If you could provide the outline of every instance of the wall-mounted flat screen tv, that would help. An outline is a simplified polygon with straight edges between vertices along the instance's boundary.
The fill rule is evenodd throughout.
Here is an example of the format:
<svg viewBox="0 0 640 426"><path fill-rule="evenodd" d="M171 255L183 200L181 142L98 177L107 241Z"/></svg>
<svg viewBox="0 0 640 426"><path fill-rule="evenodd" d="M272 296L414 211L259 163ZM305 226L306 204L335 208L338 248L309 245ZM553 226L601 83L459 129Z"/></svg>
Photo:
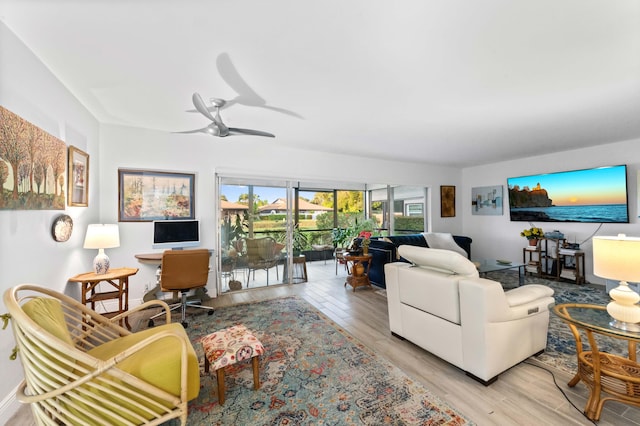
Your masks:
<svg viewBox="0 0 640 426"><path fill-rule="evenodd" d="M629 223L626 165L612 166L509 178L507 179L510 215L512 221L555 222L625 223Z"/></svg>

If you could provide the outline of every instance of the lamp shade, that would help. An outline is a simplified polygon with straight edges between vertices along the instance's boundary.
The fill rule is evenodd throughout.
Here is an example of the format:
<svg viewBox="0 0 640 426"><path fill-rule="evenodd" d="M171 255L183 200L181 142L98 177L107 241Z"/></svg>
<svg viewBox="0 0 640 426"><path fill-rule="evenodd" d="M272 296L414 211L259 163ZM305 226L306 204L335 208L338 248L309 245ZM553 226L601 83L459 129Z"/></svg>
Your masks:
<svg viewBox="0 0 640 426"><path fill-rule="evenodd" d="M640 256L640 239L627 237L621 234L616 237L593 237L593 246L594 274L604 278L620 281L620 285L610 290L609 294L613 300L607 306L607 311L614 320L609 324L613 327L627 331L640 332L640 308L637 304L640 300L640 295L628 286L628 281L635 282L640 281L640 269L636 263Z"/></svg>
<svg viewBox="0 0 640 426"><path fill-rule="evenodd" d="M119 229L117 224L89 224L87 230L83 247L86 249L101 249L119 247L120 243L119 238Z"/></svg>
<svg viewBox="0 0 640 426"><path fill-rule="evenodd" d="M594 275L607 279L631 282L640 282L640 267L637 262L640 260L640 238L634 237L629 237L622 234L616 236L602 236L593 238L593 261Z"/></svg>

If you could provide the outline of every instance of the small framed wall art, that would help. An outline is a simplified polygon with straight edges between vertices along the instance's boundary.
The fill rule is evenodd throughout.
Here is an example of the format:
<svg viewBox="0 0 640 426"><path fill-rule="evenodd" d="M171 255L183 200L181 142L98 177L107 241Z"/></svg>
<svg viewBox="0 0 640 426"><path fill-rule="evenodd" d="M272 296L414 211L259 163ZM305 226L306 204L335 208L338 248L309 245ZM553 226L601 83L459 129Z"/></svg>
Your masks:
<svg viewBox="0 0 640 426"><path fill-rule="evenodd" d="M74 146L70 146L68 152L68 206L88 207L89 161L89 155Z"/></svg>
<svg viewBox="0 0 640 426"><path fill-rule="evenodd" d="M158 171L118 169L119 222L135 222L168 219L195 219L194 195L195 191L195 174Z"/></svg>
<svg viewBox="0 0 640 426"><path fill-rule="evenodd" d="M473 215L503 215L503 185L496 185L498 186L476 187L472 188L471 201Z"/></svg>
<svg viewBox="0 0 640 426"><path fill-rule="evenodd" d="M440 187L441 191L441 217L455 217L455 186L444 185Z"/></svg>

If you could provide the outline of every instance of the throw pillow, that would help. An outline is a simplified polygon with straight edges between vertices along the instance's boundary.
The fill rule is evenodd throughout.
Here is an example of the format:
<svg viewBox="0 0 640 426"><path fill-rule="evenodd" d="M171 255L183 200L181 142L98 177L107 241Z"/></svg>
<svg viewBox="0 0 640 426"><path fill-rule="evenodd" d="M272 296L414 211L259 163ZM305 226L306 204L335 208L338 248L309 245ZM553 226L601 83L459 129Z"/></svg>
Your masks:
<svg viewBox="0 0 640 426"><path fill-rule="evenodd" d="M429 247L435 249L439 249L455 251L465 257L467 257L466 251L457 244L453 238L452 234L448 233L439 233L427 232L423 234Z"/></svg>

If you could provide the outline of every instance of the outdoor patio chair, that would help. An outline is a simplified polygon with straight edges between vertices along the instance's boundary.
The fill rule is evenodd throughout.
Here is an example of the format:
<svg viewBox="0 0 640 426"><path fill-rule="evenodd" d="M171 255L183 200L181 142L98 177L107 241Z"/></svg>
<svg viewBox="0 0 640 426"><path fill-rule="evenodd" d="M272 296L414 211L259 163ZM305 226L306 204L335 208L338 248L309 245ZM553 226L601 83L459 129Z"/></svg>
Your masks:
<svg viewBox="0 0 640 426"><path fill-rule="evenodd" d="M278 243L271 237L246 239L246 257L248 272L247 283L248 288L250 275L253 270L253 278L255 281L255 270L265 270L267 273L267 284L269 284L269 270L275 266L277 279L279 279L278 270L278 265L281 259L281 251L284 245Z"/></svg>

